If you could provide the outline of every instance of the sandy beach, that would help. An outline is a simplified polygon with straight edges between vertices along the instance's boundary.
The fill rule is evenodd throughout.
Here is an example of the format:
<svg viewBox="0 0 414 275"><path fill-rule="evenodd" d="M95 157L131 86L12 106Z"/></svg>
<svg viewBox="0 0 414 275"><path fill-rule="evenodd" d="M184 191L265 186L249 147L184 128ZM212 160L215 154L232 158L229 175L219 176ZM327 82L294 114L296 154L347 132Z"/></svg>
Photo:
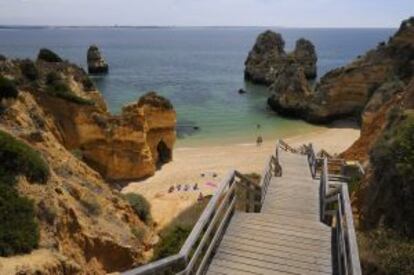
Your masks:
<svg viewBox="0 0 414 275"><path fill-rule="evenodd" d="M200 192L204 195L213 194L216 188L232 168L244 173L261 173L268 157L274 152L276 140L265 140L261 147L253 143L249 144L238 144L222 146L206 146L194 148L178 148L174 149L173 161L163 166L154 176L139 182L132 182L122 190L123 193L136 192L146 197L151 204L151 212L159 230L170 223L182 211L196 202ZM332 154L339 153L348 148L360 136L360 130L347 122L342 122L326 128L321 127L310 133L283 139L293 146L299 146L305 143L312 143L317 150L324 149ZM175 187L174 193L167 192L171 186L176 186L181 184L182 188L179 192ZM188 191L183 191L185 184L189 187ZM192 190L196 183L199 190Z"/></svg>

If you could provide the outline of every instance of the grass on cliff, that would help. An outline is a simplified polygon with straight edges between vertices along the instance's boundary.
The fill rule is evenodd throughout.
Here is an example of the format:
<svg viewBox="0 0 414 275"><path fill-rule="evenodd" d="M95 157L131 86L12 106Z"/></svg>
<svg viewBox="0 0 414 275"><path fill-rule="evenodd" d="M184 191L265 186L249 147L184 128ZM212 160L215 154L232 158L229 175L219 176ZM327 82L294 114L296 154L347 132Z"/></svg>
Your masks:
<svg viewBox="0 0 414 275"><path fill-rule="evenodd" d="M31 81L35 81L38 78L39 74L37 69L32 60L26 59L27 60L23 60L20 64L20 68L22 73L25 77Z"/></svg>
<svg viewBox="0 0 414 275"><path fill-rule="evenodd" d="M49 169L47 164L40 155L40 154L27 145L7 133L0 131L0 231L0 256L7 256L29 252L37 246L39 238L39 230L35 218L33 203L28 199L20 196L15 188L16 181L16 177L20 175L25 175L30 182L46 183L49 176Z"/></svg>
<svg viewBox="0 0 414 275"><path fill-rule="evenodd" d="M156 246L154 250L154 255L153 260L158 260L178 253L190 233L191 233L192 229L198 220L203 211L210 200L211 196L203 198L205 199L197 203L185 210L166 227L162 230L161 230L159 234L161 238L160 242Z"/></svg>
<svg viewBox="0 0 414 275"><path fill-rule="evenodd" d="M377 190L370 190L378 195L376 199L382 209L381 218L384 223L384 225L397 231L402 235L414 238L414 159L414 114L406 115L387 130L384 135L376 144L373 148L370 154L370 158L374 172L374 183L371 187Z"/></svg>
<svg viewBox="0 0 414 275"><path fill-rule="evenodd" d="M58 81L54 83L49 85L47 89L47 92L52 95L63 99L77 104L84 105L94 105L94 102L91 100L85 99L81 97L80 97L73 93L67 84L60 81Z"/></svg>
<svg viewBox="0 0 414 275"><path fill-rule="evenodd" d="M413 274L414 266L414 151L414 113L392 111L388 119L390 123L382 136L373 147L370 153L370 158L373 171L373 178L367 189L363 190L364 207L362 208L361 223L362 227L365 231L360 232L358 236L362 265L364 274L388 274L392 275Z"/></svg>
<svg viewBox="0 0 414 275"><path fill-rule="evenodd" d="M0 228L0 256L9 256L29 252L37 247L39 239L39 231L38 226L35 220L35 215L32 201L20 196L14 188L0 182L0 221L1 219Z"/></svg>
<svg viewBox="0 0 414 275"><path fill-rule="evenodd" d="M358 234L358 242L361 261L364 274L371 275L383 274L384 275L401 275L412 274L414 267L414 240L402 237L394 231L381 228L372 231L359 233Z"/></svg>
<svg viewBox="0 0 414 275"><path fill-rule="evenodd" d="M0 131L0 161L3 172L11 176L24 175L32 182L44 183L48 180L49 174L49 169L47 164L40 154L29 146L10 135L10 134Z"/></svg>
<svg viewBox="0 0 414 275"><path fill-rule="evenodd" d="M147 224L151 222L152 220L150 209L150 205L148 201L141 195L136 193L128 193L124 195L125 199L127 200L134 210L136 214L140 217L141 220Z"/></svg>

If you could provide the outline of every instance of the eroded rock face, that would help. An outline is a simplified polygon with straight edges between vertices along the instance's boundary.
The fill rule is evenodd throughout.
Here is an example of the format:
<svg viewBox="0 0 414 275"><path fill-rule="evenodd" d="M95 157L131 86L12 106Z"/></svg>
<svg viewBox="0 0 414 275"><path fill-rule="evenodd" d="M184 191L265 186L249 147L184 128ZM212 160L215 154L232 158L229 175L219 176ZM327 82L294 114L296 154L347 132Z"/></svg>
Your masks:
<svg viewBox="0 0 414 275"><path fill-rule="evenodd" d="M109 69L108 65L101 54L99 48L95 45L93 45L89 47L87 54L88 72L91 74L103 74L108 73Z"/></svg>
<svg viewBox="0 0 414 275"><path fill-rule="evenodd" d="M295 49L293 53L293 55L297 62L303 67L304 73L307 79L312 79L316 78L317 74L317 56L315 48L311 41L301 38L301 39L297 40Z"/></svg>
<svg viewBox="0 0 414 275"><path fill-rule="evenodd" d="M307 80L304 67L292 61L292 63L286 65L281 68L273 83L268 89L272 92L272 96L268 98L268 105L274 110L278 110L279 113L286 116L299 116L307 112L307 100L311 95L311 88Z"/></svg>
<svg viewBox="0 0 414 275"><path fill-rule="evenodd" d="M360 117L367 103L373 94L384 84L390 81L397 80L407 82L414 73L414 18L403 22L399 31L392 37L388 43L380 43L376 49L370 51L350 64L340 68L332 70L322 77L312 93L312 97L306 98L303 103L306 106L307 112L296 112L300 117L312 122L328 122L339 118L354 117ZM283 112L283 107L280 103L274 111ZM296 97L293 93L291 97ZM303 109L302 105L299 109Z"/></svg>
<svg viewBox="0 0 414 275"><path fill-rule="evenodd" d="M158 167L163 164L172 160L172 152L176 136L175 130L176 120L176 114L168 100L159 96L155 92L150 92L139 99L139 101L124 107L120 116L113 117L95 113L92 119L98 122L99 127L94 124L89 124L79 129L80 138L81 143L77 145L82 149L86 161L109 180L113 181L137 179L153 175ZM86 118L80 118L78 125L82 125L81 121ZM158 150L158 146L162 146L164 151ZM164 156L168 154L168 159Z"/></svg>
<svg viewBox="0 0 414 275"><path fill-rule="evenodd" d="M45 185L31 184L21 177L16 187L20 194L33 200L40 231L39 249L48 251L46 256L39 257L42 253L34 251L34 255L26 255L4 259L0 258L0 275L5 270L13 270L27 274L36 269L36 274L104 274L117 271L123 271L147 261L156 237L152 229L144 224L125 200L118 192L112 190L102 177L115 180L145 177L154 173L158 163L169 161L175 139L175 111L167 100L153 93L149 93L135 103L125 107L119 116L114 116L108 113L105 103L100 93L91 85L85 72L77 66L64 62L49 62L41 59L33 64L39 73L36 80L30 80L22 71L21 61L7 59L0 62L0 75L17 82L18 96L1 102L0 129L24 141L40 152L49 165L50 178ZM34 265L21 265L33 261Z"/></svg>
<svg viewBox="0 0 414 275"><path fill-rule="evenodd" d="M270 85L273 81L274 75L279 66L285 62L286 54L284 50L285 43L281 35L269 30L258 36L254 46L250 52L245 63L245 71L244 73L245 79L259 84Z"/></svg>
<svg viewBox="0 0 414 275"><path fill-rule="evenodd" d="M263 84L268 86L273 83L281 69L290 64L297 64L304 67L304 70L306 78L311 79L316 77L316 66L317 58L314 46L310 41L303 39L303 38L297 41L295 52L288 54L284 51L285 43L281 35L269 30L259 35L245 62L245 71L244 73L245 79L258 84Z"/></svg>

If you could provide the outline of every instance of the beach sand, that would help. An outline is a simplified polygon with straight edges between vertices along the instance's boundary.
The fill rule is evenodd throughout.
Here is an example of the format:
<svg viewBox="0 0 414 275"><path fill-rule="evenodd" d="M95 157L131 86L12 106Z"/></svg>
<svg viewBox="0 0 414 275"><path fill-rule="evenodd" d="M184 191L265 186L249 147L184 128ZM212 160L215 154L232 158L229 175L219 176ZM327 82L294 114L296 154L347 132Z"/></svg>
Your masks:
<svg viewBox="0 0 414 275"><path fill-rule="evenodd" d="M274 140L265 140L262 145L258 147L255 143L218 146L205 146L194 148L176 148L173 153L173 161L163 166L154 176L139 182L132 182L121 191L125 193L134 192L142 194L150 203L153 218L157 225L157 229L160 230L167 225L185 209L196 203L200 192L204 195L214 194L216 187L232 168L243 173L261 173L268 158L275 150L276 139ZM334 125L324 128L319 128L313 132L284 139L287 143L295 147L303 144L313 143L316 150L324 149L332 154L341 153L351 145L360 136L360 130L348 122L339 122ZM187 184L192 187L197 183L199 190L195 191L191 188L187 191L175 191L168 194L168 189L179 184L183 186Z"/></svg>

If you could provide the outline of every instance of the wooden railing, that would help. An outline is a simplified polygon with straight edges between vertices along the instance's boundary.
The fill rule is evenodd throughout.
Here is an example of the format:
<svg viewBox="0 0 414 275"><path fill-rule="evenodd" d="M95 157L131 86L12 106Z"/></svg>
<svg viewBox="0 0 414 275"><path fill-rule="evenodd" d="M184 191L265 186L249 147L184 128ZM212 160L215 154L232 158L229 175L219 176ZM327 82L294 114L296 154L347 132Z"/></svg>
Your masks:
<svg viewBox="0 0 414 275"><path fill-rule="evenodd" d="M321 196L321 219L326 222L330 220L331 226L334 227L336 240L336 253L338 265L338 275L361 275L361 269L355 231L352 214L352 210L350 200L347 184L345 182L339 183L331 183L329 177L328 162L327 158L324 158L323 163L323 168L320 180Z"/></svg>
<svg viewBox="0 0 414 275"><path fill-rule="evenodd" d="M282 140L278 140L278 142L277 147L288 152L295 153L299 153L301 152L297 149L292 147L288 144Z"/></svg>
<svg viewBox="0 0 414 275"><path fill-rule="evenodd" d="M307 153L309 165L311 172L313 178L315 178L317 176L317 172L318 160L317 158L312 144L310 143L307 147Z"/></svg>
<svg viewBox="0 0 414 275"><path fill-rule="evenodd" d="M234 170L223 180L216 193L209 202L178 254L145 265L123 273L125 275L168 274L203 274L205 271L213 253L216 247L223 236L225 229L229 222L236 208L236 203L241 201L245 203L244 210L247 212L259 212L267 191L272 175L281 172L277 170L279 166L277 156L271 156L268 161L259 184L254 183L240 173ZM244 188L246 196L243 198L237 197L237 188Z"/></svg>

